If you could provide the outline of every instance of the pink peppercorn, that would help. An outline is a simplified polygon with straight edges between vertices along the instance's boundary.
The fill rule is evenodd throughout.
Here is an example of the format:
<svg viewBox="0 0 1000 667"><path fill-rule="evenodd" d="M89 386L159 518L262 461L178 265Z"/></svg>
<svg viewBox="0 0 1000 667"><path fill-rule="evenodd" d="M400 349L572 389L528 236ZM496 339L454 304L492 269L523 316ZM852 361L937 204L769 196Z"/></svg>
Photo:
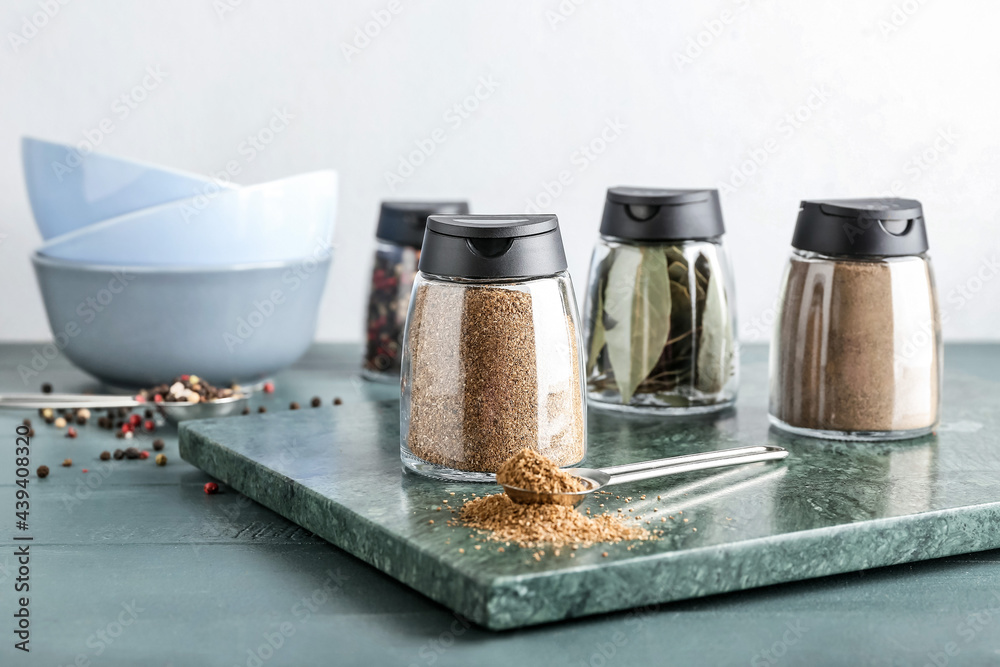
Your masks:
<svg viewBox="0 0 1000 667"><path fill-rule="evenodd" d="M154 397L154 402L157 403L162 403L164 400L162 395L160 394L155 394Z"/></svg>
<svg viewBox="0 0 1000 667"><path fill-rule="evenodd" d="M273 393L275 389L273 382L266 382L264 385L263 389L265 393Z"/></svg>
<svg viewBox="0 0 1000 667"><path fill-rule="evenodd" d="M67 430L66 437L71 438L76 438L78 434L75 428L71 427L70 426Z"/></svg>
<svg viewBox="0 0 1000 667"><path fill-rule="evenodd" d="M133 427L137 427L141 424L142 420L141 416L137 414L132 414L129 418L129 424Z"/></svg>
<svg viewBox="0 0 1000 667"><path fill-rule="evenodd" d="M144 396L140 394L141 395L136 395L134 398L135 401L139 403L146 403L146 399L147 400Z"/></svg>
<svg viewBox="0 0 1000 667"><path fill-rule="evenodd" d="M128 423L126 423L121 425L121 431L123 434L127 434L133 430L132 426Z"/></svg>
<svg viewBox="0 0 1000 667"><path fill-rule="evenodd" d="M214 482L209 482L204 485L204 492L209 495L218 493L219 489L218 484Z"/></svg>
<svg viewBox="0 0 1000 667"><path fill-rule="evenodd" d="M139 454L140 459L148 459L150 455L148 451L144 450L142 452L141 450L140 455Z"/></svg>
<svg viewBox="0 0 1000 667"><path fill-rule="evenodd" d="M155 428L155 423L151 420L146 420L143 426L145 430L150 432L154 430Z"/></svg>

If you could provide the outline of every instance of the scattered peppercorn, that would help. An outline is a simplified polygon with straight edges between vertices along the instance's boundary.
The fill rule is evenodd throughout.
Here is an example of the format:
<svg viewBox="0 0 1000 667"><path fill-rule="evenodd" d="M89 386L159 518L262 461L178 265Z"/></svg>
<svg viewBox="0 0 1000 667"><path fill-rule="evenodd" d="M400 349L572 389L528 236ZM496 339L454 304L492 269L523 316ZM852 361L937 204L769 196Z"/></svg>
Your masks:
<svg viewBox="0 0 1000 667"><path fill-rule="evenodd" d="M110 460L111 458L111 454L110 452L105 450L100 453L100 460L105 461Z"/></svg>
<svg viewBox="0 0 1000 667"><path fill-rule="evenodd" d="M336 405L341 405L342 403L342 399L339 397L335 397L333 400L333 404Z"/></svg>
<svg viewBox="0 0 1000 667"><path fill-rule="evenodd" d="M294 401L290 403L289 408L291 410L296 410L300 409L300 406L298 402Z"/></svg>
<svg viewBox="0 0 1000 667"><path fill-rule="evenodd" d="M86 468L85 468L80 471L83 473L87 473L90 471Z"/></svg>
<svg viewBox="0 0 1000 667"><path fill-rule="evenodd" d="M318 397L313 397L311 400L311 405L313 408L320 407L320 406L322 402L321 398L317 396Z"/></svg>
<svg viewBox="0 0 1000 667"><path fill-rule="evenodd" d="M22 423L23 425L28 427L30 428L32 424L30 419L26 418L25 418Z"/></svg>
<svg viewBox="0 0 1000 667"><path fill-rule="evenodd" d="M28 433L28 437L34 437L35 433L34 429L33 428L29 428Z"/></svg>
<svg viewBox="0 0 1000 667"><path fill-rule="evenodd" d="M275 389L274 383L272 382L265 382L265 383L263 387L263 391L266 393L274 393Z"/></svg>
<svg viewBox="0 0 1000 667"><path fill-rule="evenodd" d="M116 449L113 454L113 458L116 460L120 460L124 458L125 454L123 450L119 449Z"/></svg>
<svg viewBox="0 0 1000 667"><path fill-rule="evenodd" d="M89 420L85 417L80 415L77 415L75 420L78 426L79 425L86 425L88 421Z"/></svg>
<svg viewBox="0 0 1000 667"><path fill-rule="evenodd" d="M146 420L143 425L144 430L147 432L151 432L155 430L155 423L151 420Z"/></svg>
<svg viewBox="0 0 1000 667"><path fill-rule="evenodd" d="M155 462L157 466L165 466L167 462L167 457L162 453L155 456Z"/></svg>
<svg viewBox="0 0 1000 667"><path fill-rule="evenodd" d="M218 484L214 482L207 482L204 486L204 492L209 495L217 494L219 490Z"/></svg>
<svg viewBox="0 0 1000 667"><path fill-rule="evenodd" d="M62 463L63 468L64 467L70 467L72 464L72 459L70 458L66 458Z"/></svg>
<svg viewBox="0 0 1000 667"><path fill-rule="evenodd" d="M50 471L47 465L42 465L38 467L36 473L39 478L43 478L47 477Z"/></svg>
<svg viewBox="0 0 1000 667"><path fill-rule="evenodd" d="M259 406L258 411L258 413L266 413L267 411L265 406Z"/></svg>
<svg viewBox="0 0 1000 667"><path fill-rule="evenodd" d="M68 425L66 419L62 417L59 417L54 420L54 425L58 428L64 428Z"/></svg>
<svg viewBox="0 0 1000 667"><path fill-rule="evenodd" d="M148 408L144 410L144 415L146 419L151 419L154 417L154 413L152 409Z"/></svg>
<svg viewBox="0 0 1000 667"><path fill-rule="evenodd" d="M42 393L48 394L52 393L53 389L52 385L49 383L44 383L41 385L41 389Z"/></svg>
<svg viewBox="0 0 1000 667"><path fill-rule="evenodd" d="M134 447L128 447L125 451L126 458L131 459L138 459L140 455L138 449Z"/></svg>
<svg viewBox="0 0 1000 667"><path fill-rule="evenodd" d="M159 451L163 450L165 448L165 444L164 440L160 439L155 439L152 444L154 450Z"/></svg>
<svg viewBox="0 0 1000 667"><path fill-rule="evenodd" d="M148 459L150 455L148 451L144 450L142 450L139 455L139 458L143 460Z"/></svg>
<svg viewBox="0 0 1000 667"><path fill-rule="evenodd" d="M251 412L249 407L244 407L241 413L243 415L249 415Z"/></svg>
<svg viewBox="0 0 1000 667"><path fill-rule="evenodd" d="M128 424L134 428L139 426L142 422L141 416L137 414L133 414L129 417Z"/></svg>
<svg viewBox="0 0 1000 667"><path fill-rule="evenodd" d="M125 437L125 433L120 431L119 431L115 433L117 439L122 439Z"/></svg>
<svg viewBox="0 0 1000 667"><path fill-rule="evenodd" d="M76 413L78 417L82 417L85 419L89 419L92 415L90 410L86 408L78 409Z"/></svg>
<svg viewBox="0 0 1000 667"><path fill-rule="evenodd" d="M40 417L41 416L46 419L54 418L54 412L52 408L43 408L40 413Z"/></svg>
<svg viewBox="0 0 1000 667"><path fill-rule="evenodd" d="M76 438L78 434L76 429L72 427L69 427L66 434L66 437L71 438Z"/></svg>

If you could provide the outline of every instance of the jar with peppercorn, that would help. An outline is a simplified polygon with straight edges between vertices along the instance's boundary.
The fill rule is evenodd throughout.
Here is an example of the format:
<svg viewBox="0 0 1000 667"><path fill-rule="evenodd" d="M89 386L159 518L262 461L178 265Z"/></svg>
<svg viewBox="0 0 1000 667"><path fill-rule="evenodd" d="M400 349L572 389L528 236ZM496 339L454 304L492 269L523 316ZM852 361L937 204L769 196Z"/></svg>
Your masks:
<svg viewBox="0 0 1000 667"><path fill-rule="evenodd" d="M427 218L431 215L463 215L469 212L468 203L460 201L436 202L414 202L388 201L382 203L376 234L377 240L367 312L366 342L362 373L367 379L388 382L399 382L402 338L414 279L417 269Z"/></svg>

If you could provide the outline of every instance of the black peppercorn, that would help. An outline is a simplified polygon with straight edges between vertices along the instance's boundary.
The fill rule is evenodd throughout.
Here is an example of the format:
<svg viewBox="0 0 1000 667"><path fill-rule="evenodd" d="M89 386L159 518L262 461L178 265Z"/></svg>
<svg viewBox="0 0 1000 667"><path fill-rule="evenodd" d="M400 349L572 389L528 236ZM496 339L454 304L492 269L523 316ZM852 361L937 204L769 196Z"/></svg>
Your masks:
<svg viewBox="0 0 1000 667"><path fill-rule="evenodd" d="M313 408L320 407L320 406L322 402L321 398L317 396L318 397L313 397L311 401L311 405Z"/></svg>
<svg viewBox="0 0 1000 667"><path fill-rule="evenodd" d="M44 383L41 385L41 389L42 393L48 394L52 393L53 389L52 385L49 383Z"/></svg>
<svg viewBox="0 0 1000 667"><path fill-rule="evenodd" d="M334 397L333 404L336 405L341 405L343 401L342 400L340 397L336 397L335 399Z"/></svg>
<svg viewBox="0 0 1000 667"><path fill-rule="evenodd" d="M100 454L100 460L105 461L110 460L112 454L108 451L102 451Z"/></svg>
<svg viewBox="0 0 1000 667"><path fill-rule="evenodd" d="M244 407L241 413L243 415L249 415L250 413L251 412L249 407Z"/></svg>
<svg viewBox="0 0 1000 667"><path fill-rule="evenodd" d="M120 460L124 458L125 454L123 450L119 449L116 449L113 454L113 458L116 460Z"/></svg>
<svg viewBox="0 0 1000 667"><path fill-rule="evenodd" d="M139 450L135 447L128 447L125 451L126 458L131 459L137 459L141 456Z"/></svg>
<svg viewBox="0 0 1000 667"><path fill-rule="evenodd" d="M83 425L87 424L88 420L85 416L77 415L76 419L76 423L79 425Z"/></svg>
<svg viewBox="0 0 1000 667"><path fill-rule="evenodd" d="M299 403L293 401L293 402L290 403L289 409L292 410L298 410L300 407Z"/></svg>
<svg viewBox="0 0 1000 667"><path fill-rule="evenodd" d="M267 411L266 407L264 406L260 406L258 409L258 413L266 413Z"/></svg>
<svg viewBox="0 0 1000 667"><path fill-rule="evenodd" d="M40 465L37 470L37 475L39 478L43 478L47 477L50 471L47 465Z"/></svg>
<svg viewBox="0 0 1000 667"><path fill-rule="evenodd" d="M164 440L160 439L156 439L153 443L153 449L157 451L161 451L165 448L165 444Z"/></svg>
<svg viewBox="0 0 1000 667"><path fill-rule="evenodd" d="M148 408L144 411L144 415L146 419L151 419L154 417L154 413L152 409Z"/></svg>
<svg viewBox="0 0 1000 667"><path fill-rule="evenodd" d="M31 421L32 420L25 418L22 423L25 426L30 428L32 425Z"/></svg>

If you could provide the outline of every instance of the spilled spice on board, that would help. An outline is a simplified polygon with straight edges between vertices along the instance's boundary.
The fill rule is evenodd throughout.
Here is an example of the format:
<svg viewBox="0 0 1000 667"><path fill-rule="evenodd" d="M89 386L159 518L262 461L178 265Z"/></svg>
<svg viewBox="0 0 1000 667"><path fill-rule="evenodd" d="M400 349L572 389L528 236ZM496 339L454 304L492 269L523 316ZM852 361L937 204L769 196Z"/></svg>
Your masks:
<svg viewBox="0 0 1000 667"><path fill-rule="evenodd" d="M496 474L496 481L500 484L531 491L547 493L572 493L586 490L587 486L576 477L559 469L555 463L546 457L530 449L522 449L519 453L502 464Z"/></svg>

